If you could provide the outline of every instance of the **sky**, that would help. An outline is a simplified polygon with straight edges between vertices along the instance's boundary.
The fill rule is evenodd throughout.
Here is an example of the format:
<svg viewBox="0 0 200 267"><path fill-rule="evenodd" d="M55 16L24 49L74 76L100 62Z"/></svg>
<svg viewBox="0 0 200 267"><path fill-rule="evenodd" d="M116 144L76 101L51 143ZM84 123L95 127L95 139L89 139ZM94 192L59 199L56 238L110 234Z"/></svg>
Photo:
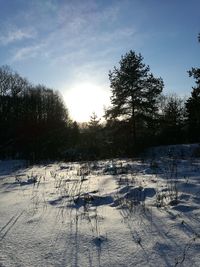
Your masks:
<svg viewBox="0 0 200 267"><path fill-rule="evenodd" d="M87 121L94 111L100 118L104 113L104 109L110 105L110 92L108 75L109 71L119 64L121 56L131 50L142 54L145 64L149 65L152 72L156 77L162 77L165 85L164 93L175 93L182 96L189 96L194 85L194 80L188 76L187 71L194 67L199 67L200 57L200 45L197 38L200 31L200 0L194 0L70 0L0 0L0 65L7 65L34 84L42 84L61 92L72 119L80 122Z"/></svg>

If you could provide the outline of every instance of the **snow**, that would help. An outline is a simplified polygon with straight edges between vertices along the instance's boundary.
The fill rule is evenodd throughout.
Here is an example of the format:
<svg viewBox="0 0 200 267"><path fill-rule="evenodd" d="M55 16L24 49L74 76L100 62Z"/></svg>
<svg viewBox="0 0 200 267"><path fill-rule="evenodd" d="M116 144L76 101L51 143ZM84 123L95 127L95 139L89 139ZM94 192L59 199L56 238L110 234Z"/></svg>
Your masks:
<svg viewBox="0 0 200 267"><path fill-rule="evenodd" d="M153 266L199 266L200 258L200 159L194 157L193 151L198 145L173 146L174 153L169 153L169 147L156 149L143 160L120 160L74 163L59 162L26 167L26 161L0 161L0 267L21 266L46 266L50 267L73 266Z"/></svg>

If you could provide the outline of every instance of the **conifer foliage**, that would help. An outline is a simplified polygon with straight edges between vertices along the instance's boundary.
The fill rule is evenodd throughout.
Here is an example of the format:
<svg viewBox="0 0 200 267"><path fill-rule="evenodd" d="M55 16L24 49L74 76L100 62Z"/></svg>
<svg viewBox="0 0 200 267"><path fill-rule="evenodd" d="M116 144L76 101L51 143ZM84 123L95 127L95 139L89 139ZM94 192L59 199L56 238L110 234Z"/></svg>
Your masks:
<svg viewBox="0 0 200 267"><path fill-rule="evenodd" d="M189 74L189 76L194 78L196 83L196 85L191 93L191 97L187 100L186 105L187 114L188 130L189 140L192 142L200 142L200 68L193 68L188 72ZM200 41L200 33L198 37L199 43Z"/></svg>
<svg viewBox="0 0 200 267"><path fill-rule="evenodd" d="M132 50L122 57L119 63L119 67L114 67L113 71L109 71L109 76L111 91L112 92L111 101L112 106L106 111L106 119L115 119L127 121L130 128L130 134L132 142L133 147L136 147L141 137L145 134L147 130L152 131L155 127L154 123L156 119L158 109L157 100L163 89L164 84L161 78L155 78L151 72L149 67L143 63L143 58L141 54L137 54Z"/></svg>
<svg viewBox="0 0 200 267"><path fill-rule="evenodd" d="M200 142L200 69L193 69L190 73L190 75L194 77L196 80L196 87L194 87L192 92L191 93L191 97L187 100L186 104L187 116L188 126L189 138L191 142Z"/></svg>

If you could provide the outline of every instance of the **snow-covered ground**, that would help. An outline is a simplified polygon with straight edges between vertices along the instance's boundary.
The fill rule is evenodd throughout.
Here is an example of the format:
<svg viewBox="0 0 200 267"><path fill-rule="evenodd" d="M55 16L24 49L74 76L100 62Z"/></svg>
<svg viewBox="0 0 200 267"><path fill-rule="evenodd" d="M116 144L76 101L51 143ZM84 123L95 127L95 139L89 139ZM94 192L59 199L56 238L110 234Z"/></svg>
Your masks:
<svg viewBox="0 0 200 267"><path fill-rule="evenodd" d="M170 147L165 154L157 148L148 158L141 160L119 160L82 163L67 163L61 162L27 167L25 161L0 161L0 267L15 266L23 267L62 266L110 266L155 266L200 266L200 160L191 153L191 149L182 147L184 153L174 153Z"/></svg>

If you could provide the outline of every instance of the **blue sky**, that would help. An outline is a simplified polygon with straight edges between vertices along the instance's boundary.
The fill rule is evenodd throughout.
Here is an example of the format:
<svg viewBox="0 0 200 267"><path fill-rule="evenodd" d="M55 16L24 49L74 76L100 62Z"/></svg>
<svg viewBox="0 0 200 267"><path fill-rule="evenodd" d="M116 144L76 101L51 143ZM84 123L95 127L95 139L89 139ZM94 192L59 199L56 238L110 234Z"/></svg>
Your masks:
<svg viewBox="0 0 200 267"><path fill-rule="evenodd" d="M109 93L109 86L108 73L119 61L121 56L131 49L143 55L144 63L148 64L155 76L161 76L165 84L165 93L172 92L182 95L189 95L194 84L193 79L188 77L187 70L194 66L198 67L200 60L200 45L196 39L200 30L200 0L194 0L95 0L87 0L81 1L71 0L0 0L0 61L2 66L6 64L33 83L40 83L61 91L73 117L78 120L85 120L85 118L78 118L72 110L77 109L74 98L77 99L81 89L81 97L89 97L88 94L93 90L93 96L88 103L88 118L93 110L101 117L103 110L103 104L108 105ZM104 93L104 97L97 94L98 90ZM91 103L96 102L97 109ZM97 92L96 96L99 100L95 100L95 92ZM91 90L86 90L87 85ZM82 105L79 100L79 107Z"/></svg>

